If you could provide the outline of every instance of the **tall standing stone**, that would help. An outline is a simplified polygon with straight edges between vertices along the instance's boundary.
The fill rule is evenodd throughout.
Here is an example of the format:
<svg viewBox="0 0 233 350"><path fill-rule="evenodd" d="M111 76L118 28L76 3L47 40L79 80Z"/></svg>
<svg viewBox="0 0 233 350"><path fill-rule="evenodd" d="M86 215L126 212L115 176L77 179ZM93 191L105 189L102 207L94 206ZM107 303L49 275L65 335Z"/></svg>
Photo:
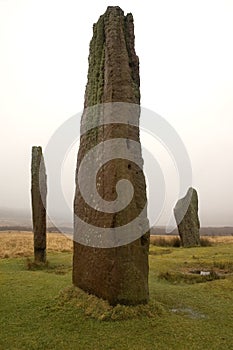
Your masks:
<svg viewBox="0 0 233 350"><path fill-rule="evenodd" d="M184 198L180 199L177 203L174 209L174 214L177 224L182 246L185 247L200 246L200 232L199 234L200 225L198 215L198 198L197 191L190 187L187 193Z"/></svg>
<svg viewBox="0 0 233 350"><path fill-rule="evenodd" d="M148 260L149 238L149 225L145 208L147 203L145 179L142 168L143 163L139 135L140 96L139 83L139 61L134 49L134 26L132 13L124 16L124 12L118 7L108 7L106 12L99 19L93 28L93 37L90 44L88 80L86 88L84 108L98 105L103 106L111 102L109 109L114 108L114 103L123 102L128 106L134 121L134 125L117 123L117 113L112 112L115 117L114 124L109 124L98 126L86 132L81 136L78 156L76 178L76 190L74 204L74 246L73 269L73 283L84 290L108 301L114 306L118 303L132 305L148 302L149 295L148 286ZM103 199L110 202L116 200L116 183L122 179L128 179L133 186L135 192L132 200L126 208L115 213L98 211L98 205L93 210L84 199L79 188L78 175L82 161L89 151L99 144L103 145L96 157L96 162L104 158L105 153L114 152L114 148L111 144L105 147L103 142L115 139L123 139L129 150L131 140L140 146L135 150L139 166L130 160L125 160L120 157L104 164L98 173L98 178L93 186L98 187L98 192ZM78 218L98 228L118 228L137 218L143 212L141 221L137 222L136 230L141 230L141 234L124 245L100 248L88 243L89 232L85 231ZM92 114L84 111L81 124L81 129L93 122ZM92 169L85 168L84 187L92 173ZM87 237L86 244L80 243L79 237ZM133 228L129 234L135 233ZM92 194L91 185L89 190Z"/></svg>
<svg viewBox="0 0 233 350"><path fill-rule="evenodd" d="M34 257L35 261L42 262L46 262L46 204L47 186L47 182L45 166L42 152L42 148L34 146L32 149L31 174L31 191L32 213L33 222L34 244Z"/></svg>

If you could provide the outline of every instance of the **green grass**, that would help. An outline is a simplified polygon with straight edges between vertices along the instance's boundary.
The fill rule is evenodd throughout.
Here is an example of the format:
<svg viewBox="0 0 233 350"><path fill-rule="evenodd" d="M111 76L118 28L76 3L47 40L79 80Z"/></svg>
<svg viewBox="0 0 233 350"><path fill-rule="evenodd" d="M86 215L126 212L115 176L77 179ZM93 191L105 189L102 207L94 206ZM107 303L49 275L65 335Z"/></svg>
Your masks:
<svg viewBox="0 0 233 350"><path fill-rule="evenodd" d="M100 313L104 312L96 300L92 299L87 303L87 297L77 294L77 302L73 295L67 298L67 291L71 291L71 275L72 253L52 253L48 255L49 264L42 269L29 270L27 258L0 259L0 322L1 326L0 345L0 350L48 350L52 349L65 350L77 349L104 350L150 350L154 349L201 350L219 350L233 349L232 327L233 323L233 278L232 274L233 244L228 243L198 248L167 248L151 246L150 263L150 295L151 301L149 305L152 311L152 316L146 313L141 315L137 312L128 319L124 319L129 310L117 307L123 315L121 319L99 317ZM223 274L224 278L196 283L186 283L185 278L179 278L196 269L211 270ZM163 274L172 274L172 280L158 278ZM160 305L161 312L156 312L157 308L153 310L153 305Z"/></svg>

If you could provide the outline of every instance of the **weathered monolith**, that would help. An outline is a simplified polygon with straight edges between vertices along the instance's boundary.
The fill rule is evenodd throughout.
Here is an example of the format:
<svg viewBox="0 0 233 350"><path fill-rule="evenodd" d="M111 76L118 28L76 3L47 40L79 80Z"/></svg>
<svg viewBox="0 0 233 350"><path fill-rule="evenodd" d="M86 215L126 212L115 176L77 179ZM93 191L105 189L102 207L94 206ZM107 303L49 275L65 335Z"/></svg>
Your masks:
<svg viewBox="0 0 233 350"><path fill-rule="evenodd" d="M121 304L134 305L148 302L149 295L148 286L148 268L149 226L146 210L146 185L142 168L143 164L139 135L140 98L139 81L139 61L134 49L134 26L132 13L124 16L124 12L118 7L108 7L93 28L93 36L90 45L88 79L85 95L84 110L81 125L82 134L79 147L76 176L76 190L74 204L74 246L73 269L73 283L87 292L109 301L111 305ZM93 201L93 207L84 199L80 189L80 182L83 188L89 190L89 200L91 201L96 188L101 198L107 203L115 201L118 194L116 186L121 179L126 179L133 185L134 193L131 202L123 209L116 211L99 209L98 202ZM91 165L86 167L79 184L80 169L85 157L96 145L100 146L92 163L102 164L96 176L95 180L91 185L90 178L94 171ZM121 147L115 142L116 138L121 144L123 150L125 146L125 156L116 156ZM99 105L101 113L97 113L89 107ZM103 111L104 117L104 125L97 126ZM130 190L125 189L125 201L129 194ZM110 238L112 232L116 232L114 240ZM131 152L131 156L127 158L127 151ZM107 122L108 118L113 118L111 123ZM113 159L104 161L105 157L109 157ZM122 205L121 200L115 205ZM138 162L132 161L133 156ZM135 236L137 231L142 233ZM95 240L99 236L99 243ZM124 203L124 194L121 198ZM122 118L127 117L122 123ZM129 122L130 117L133 122Z"/></svg>
<svg viewBox="0 0 233 350"><path fill-rule="evenodd" d="M45 166L42 152L42 148L34 146L32 149L31 174L31 192L32 214L33 223L34 243L34 257L35 261L40 262L46 262L46 204L47 186L47 182Z"/></svg>
<svg viewBox="0 0 233 350"><path fill-rule="evenodd" d="M200 232L199 234L200 225L198 215L198 198L197 191L190 187L185 197L179 200L178 201L174 209L174 214L177 224L182 246L185 247L200 246Z"/></svg>

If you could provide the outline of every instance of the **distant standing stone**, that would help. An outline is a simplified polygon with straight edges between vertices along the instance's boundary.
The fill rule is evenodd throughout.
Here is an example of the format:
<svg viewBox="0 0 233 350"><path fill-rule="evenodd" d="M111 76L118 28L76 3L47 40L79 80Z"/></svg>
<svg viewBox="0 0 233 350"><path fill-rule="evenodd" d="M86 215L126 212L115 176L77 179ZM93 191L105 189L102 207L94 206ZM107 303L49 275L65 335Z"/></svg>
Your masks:
<svg viewBox="0 0 233 350"><path fill-rule="evenodd" d="M35 261L42 262L46 262L46 207L47 185L47 179L44 161L42 152L42 148L34 146L32 149L31 174L31 189L32 211L33 226L34 240L34 257Z"/></svg>
<svg viewBox="0 0 233 350"><path fill-rule="evenodd" d="M200 225L198 215L198 198L197 191L190 187L185 197L179 200L178 201L174 209L174 214L177 224L182 246L185 247L200 246L200 232L199 234Z"/></svg>

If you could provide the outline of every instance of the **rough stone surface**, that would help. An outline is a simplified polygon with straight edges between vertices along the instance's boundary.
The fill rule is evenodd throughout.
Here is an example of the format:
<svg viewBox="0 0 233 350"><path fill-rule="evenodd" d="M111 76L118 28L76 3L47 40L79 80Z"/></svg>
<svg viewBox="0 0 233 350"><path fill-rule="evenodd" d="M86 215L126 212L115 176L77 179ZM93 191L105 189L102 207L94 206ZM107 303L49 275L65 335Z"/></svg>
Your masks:
<svg viewBox="0 0 233 350"><path fill-rule="evenodd" d="M174 214L177 224L182 246L185 247L200 246L200 236L199 232L200 226L198 215L198 198L197 191L190 187L185 197L179 200L176 205L174 209Z"/></svg>
<svg viewBox="0 0 233 350"><path fill-rule="evenodd" d="M33 224L34 242L34 257L35 261L42 262L46 262L46 204L47 186L47 182L45 166L43 157L42 152L42 148L34 146L32 149L31 175L31 191L32 213Z"/></svg>
<svg viewBox="0 0 233 350"><path fill-rule="evenodd" d="M119 7L108 7L107 11L99 19L93 27L93 37L90 44L88 80L86 88L84 107L88 107L109 102L124 102L140 105L139 74L139 61L134 48L134 26L132 14L125 15ZM74 242L73 275L73 283L84 290L97 296L107 300L113 305L118 303L132 305L148 302L149 295L148 286L148 260L149 238L149 223L145 214L144 221L147 227L146 234L130 243L122 246L110 248L97 248ZM101 212L88 206L81 195L77 179L77 175L80 163L87 152L100 142L117 138L123 138L139 142L139 128L135 126L119 124L110 124L92 129L81 136L77 163L76 184L76 190L74 204L74 213L84 221L99 227L119 227L129 222L139 215L147 201L145 180L143 172L135 163L121 159L115 159L103 165L98 174L98 183L92 186L97 186L100 196L108 201L116 200L116 183L121 179L127 179L133 184L135 192L131 203L123 210L116 213ZM74 234L85 234L74 219ZM90 115L83 113L82 125L91 123ZM140 151L137 158L143 164L141 153ZM135 118L139 123L139 113L135 113ZM88 179L89 169L86 169L86 176ZM103 157L100 152L99 157Z"/></svg>

